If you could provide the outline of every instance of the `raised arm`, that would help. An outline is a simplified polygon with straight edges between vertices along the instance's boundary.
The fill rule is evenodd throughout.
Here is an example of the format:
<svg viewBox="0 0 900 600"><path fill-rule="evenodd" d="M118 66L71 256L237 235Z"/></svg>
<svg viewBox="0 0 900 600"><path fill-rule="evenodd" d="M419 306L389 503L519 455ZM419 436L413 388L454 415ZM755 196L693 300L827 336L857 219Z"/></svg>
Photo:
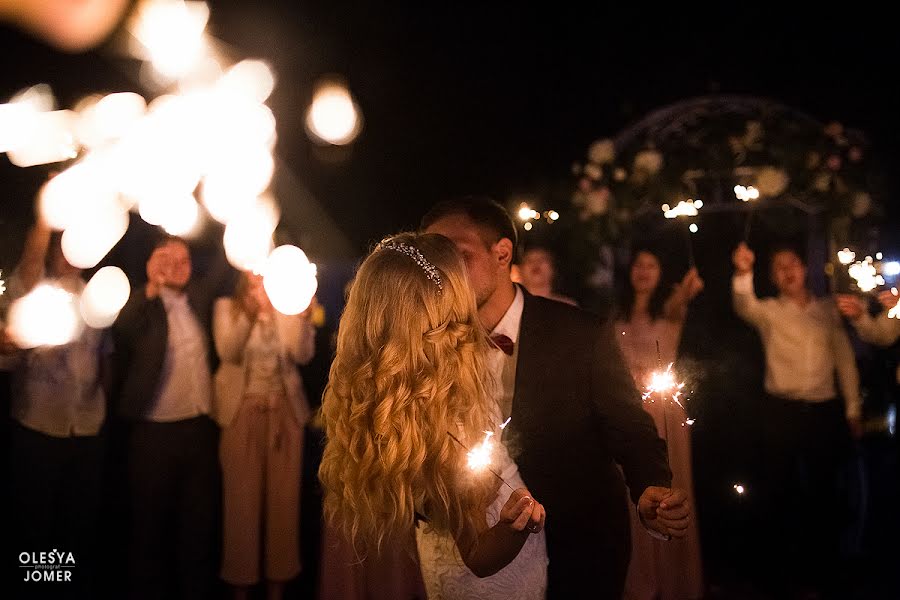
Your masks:
<svg viewBox="0 0 900 600"><path fill-rule="evenodd" d="M672 323L681 324L685 321L689 304L704 288L704 283L696 268L691 268L680 282L675 285L672 292L664 305L663 314L664 318Z"/></svg>
<svg viewBox="0 0 900 600"><path fill-rule="evenodd" d="M44 275L45 269L45 263L51 235L51 228L39 217L28 233L20 260L15 270L16 281L10 283L15 289L10 292L17 296L24 295L31 291Z"/></svg>
<svg viewBox="0 0 900 600"><path fill-rule="evenodd" d="M213 309L213 338L216 351L220 359L224 362L239 363L243 362L243 354L253 326L253 322L248 316L245 310L238 308L232 298L218 298L215 303Z"/></svg>
<svg viewBox="0 0 900 600"><path fill-rule="evenodd" d="M732 282L732 296L734 311L742 319L752 325L759 327L765 323L766 314L763 305L756 296L753 284L753 267L755 259L755 255L743 241L733 252L732 259L735 270Z"/></svg>

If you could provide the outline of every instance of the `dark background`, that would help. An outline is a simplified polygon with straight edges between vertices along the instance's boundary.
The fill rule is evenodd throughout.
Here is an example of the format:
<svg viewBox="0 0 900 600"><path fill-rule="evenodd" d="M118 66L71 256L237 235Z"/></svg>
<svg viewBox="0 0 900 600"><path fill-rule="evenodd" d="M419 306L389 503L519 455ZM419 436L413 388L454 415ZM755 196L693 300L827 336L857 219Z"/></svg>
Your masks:
<svg viewBox="0 0 900 600"><path fill-rule="evenodd" d="M583 158L590 141L614 135L652 110L683 99L714 93L745 94L770 98L826 122L834 120L865 132L889 182L882 248L888 256L900 256L900 211L897 200L900 152L900 85L897 71L900 41L884 14L852 4L833 9L820 4L795 14L762 5L664 9L645 4L634 7L549 3L469 3L369 4L339 1L263 1L250 2L212 1L209 31L240 56L263 58L272 64L279 81L269 102L278 120L280 166L307 190L303 201L317 204L335 222L352 250L344 256L320 256L320 295L328 311L328 326L321 331L318 360L305 373L312 401L317 400L328 369L330 335L339 314L343 286L351 274L356 255L385 234L414 227L427 207L440 198L465 193L488 193L502 200L517 192L566 182L572 162ZM751 585L766 568L766 541L756 537L752 481L759 472L761 355L756 335L736 320L730 311L728 250L740 239L741 225L723 216L706 219L695 249L707 289L694 304L685 334L681 370L693 390L691 409L695 418L695 476L707 572L711 581L735 589ZM90 92L140 90L136 65L105 46L77 56L60 53L15 31L0 28L0 101L32 83L48 82L65 108ZM896 591L896 552L897 449L895 438L872 433L860 448L869 488L868 515L848 569L865 598L888 597ZM365 123L360 138L349 149L321 149L306 138L302 122L317 79L335 73L346 79L363 112ZM34 194L46 176L47 168L18 169L0 157L0 269L13 267L32 216ZM858 346L869 417L878 419L896 398L890 369L896 354ZM137 223L117 250L115 258L139 282L149 237L147 228ZM307 574L315 570L315 527L306 527ZM310 490L304 508L305 519L315 525L315 489ZM294 220L295 237L317 230L317 223ZM676 275L686 267L681 245L669 265ZM759 249L777 232L758 230L752 240ZM308 455L306 482L314 481L315 444ZM740 481L749 487L746 497L737 497L730 486Z"/></svg>

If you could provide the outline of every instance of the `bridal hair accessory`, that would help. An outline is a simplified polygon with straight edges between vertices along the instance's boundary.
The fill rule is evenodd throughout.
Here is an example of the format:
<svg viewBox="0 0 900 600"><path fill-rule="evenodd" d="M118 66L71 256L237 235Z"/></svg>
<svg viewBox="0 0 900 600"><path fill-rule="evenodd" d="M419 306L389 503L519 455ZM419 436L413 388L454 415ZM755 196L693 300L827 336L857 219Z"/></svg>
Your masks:
<svg viewBox="0 0 900 600"><path fill-rule="evenodd" d="M418 248L402 242L397 242L390 240L386 240L379 243L376 247L376 251L384 249L389 249L405 255L411 258L423 271L428 279L432 281L437 286L439 293L443 290L442 280L438 269L429 261L425 257Z"/></svg>

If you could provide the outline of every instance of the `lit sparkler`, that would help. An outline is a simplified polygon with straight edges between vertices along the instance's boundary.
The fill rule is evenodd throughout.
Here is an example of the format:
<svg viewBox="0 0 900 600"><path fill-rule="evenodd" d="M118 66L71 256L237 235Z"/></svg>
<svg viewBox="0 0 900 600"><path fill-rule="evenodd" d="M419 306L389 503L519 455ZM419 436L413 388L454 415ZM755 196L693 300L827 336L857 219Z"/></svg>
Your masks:
<svg viewBox="0 0 900 600"><path fill-rule="evenodd" d="M469 469L477 473L486 470L492 474L504 484L512 490L512 486L498 473L494 469L490 467L493 445L489 439L493 436L493 432L485 431L485 438L481 443L470 449L451 433L447 432L450 437L465 450L467 450L467 457ZM509 418L504 422L503 427L509 422Z"/></svg>
<svg viewBox="0 0 900 600"><path fill-rule="evenodd" d="M848 265L852 263L855 259L856 255L853 251L846 247L837 253L839 261L842 265Z"/></svg>
<svg viewBox="0 0 900 600"><path fill-rule="evenodd" d="M858 288L864 292L869 292L881 285L885 283L883 276L879 274L874 264L871 256L866 256L865 260L854 263L849 266L848 270L850 277L856 280Z"/></svg>
<svg viewBox="0 0 900 600"><path fill-rule="evenodd" d="M675 207L671 207L667 204L663 204L661 208L666 219L672 219L684 216L693 217L698 215L699 210L703 205L703 201L690 199L686 201L680 201Z"/></svg>
<svg viewBox="0 0 900 600"><path fill-rule="evenodd" d="M749 186L735 185L734 191L737 198L743 202L752 202L756 200L760 197L760 193L758 189L753 186ZM754 204L751 203L745 225L744 234L744 242L748 243L754 212L753 208Z"/></svg>
<svg viewBox="0 0 900 600"><path fill-rule="evenodd" d="M737 198L743 202L747 202L758 199L760 195L759 190L752 186L748 186L736 185L734 188L734 192Z"/></svg>
<svg viewBox="0 0 900 600"><path fill-rule="evenodd" d="M696 217L703 206L702 200L689 199L686 201L680 201L674 208L667 204L663 204L661 208L666 219L675 219L681 217ZM690 234L696 233L697 229L696 224L691 223L685 232L690 266L695 266L694 252Z"/></svg>
<svg viewBox="0 0 900 600"><path fill-rule="evenodd" d="M669 363L664 371L661 367L661 355L658 339L656 343L658 360L660 364L660 369L652 373L642 396L643 401L655 402L657 396L662 403L663 409L664 437L668 440L666 408L669 402L676 404L686 413L686 409L681 400L684 382L678 382L672 369L673 363ZM695 420L687 417L682 422L682 426L695 424Z"/></svg>

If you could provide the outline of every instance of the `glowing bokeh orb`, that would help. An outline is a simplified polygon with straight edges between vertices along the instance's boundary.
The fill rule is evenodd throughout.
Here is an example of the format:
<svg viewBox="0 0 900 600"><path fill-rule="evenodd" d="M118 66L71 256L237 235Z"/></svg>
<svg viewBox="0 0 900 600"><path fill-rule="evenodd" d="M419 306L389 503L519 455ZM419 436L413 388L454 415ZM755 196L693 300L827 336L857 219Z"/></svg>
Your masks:
<svg viewBox="0 0 900 600"><path fill-rule="evenodd" d="M274 308L283 314L292 315L298 314L309 306L317 289L316 268L314 264L310 263L305 253L295 246L283 245L272 251L268 258L262 271L264 288Z"/></svg>
<svg viewBox="0 0 900 600"><path fill-rule="evenodd" d="M8 316L8 333L15 344L22 348L34 348L40 346L56 346L69 343L78 336L83 326L77 305L77 297L58 286L48 283L41 283L30 292L11 304Z"/></svg>
<svg viewBox="0 0 900 600"><path fill-rule="evenodd" d="M130 296L130 286L127 276L120 268L112 266L106 266L97 271L87 284L81 296L80 305L81 315L87 325L98 329L111 326Z"/></svg>
<svg viewBox="0 0 900 600"><path fill-rule="evenodd" d="M358 109L349 91L345 87L335 84L330 84L319 89L315 94L310 108L307 114L306 125L310 134L320 141L335 145L344 145L350 143L358 134L361 128L361 120Z"/></svg>

